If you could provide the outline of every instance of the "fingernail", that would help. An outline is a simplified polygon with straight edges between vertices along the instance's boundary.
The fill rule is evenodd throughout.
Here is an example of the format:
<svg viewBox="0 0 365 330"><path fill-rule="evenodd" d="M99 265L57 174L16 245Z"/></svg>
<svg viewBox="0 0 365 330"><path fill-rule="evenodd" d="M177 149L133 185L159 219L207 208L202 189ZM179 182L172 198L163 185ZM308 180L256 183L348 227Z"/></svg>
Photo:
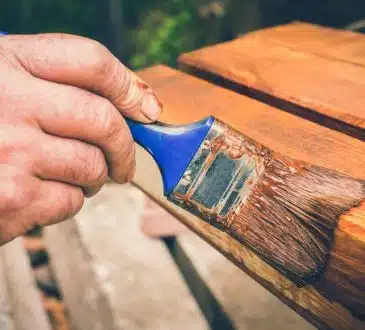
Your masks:
<svg viewBox="0 0 365 330"><path fill-rule="evenodd" d="M159 101L155 95L150 93L146 93L142 101L142 111L145 116L152 121L156 121L159 116L162 110L162 103Z"/></svg>

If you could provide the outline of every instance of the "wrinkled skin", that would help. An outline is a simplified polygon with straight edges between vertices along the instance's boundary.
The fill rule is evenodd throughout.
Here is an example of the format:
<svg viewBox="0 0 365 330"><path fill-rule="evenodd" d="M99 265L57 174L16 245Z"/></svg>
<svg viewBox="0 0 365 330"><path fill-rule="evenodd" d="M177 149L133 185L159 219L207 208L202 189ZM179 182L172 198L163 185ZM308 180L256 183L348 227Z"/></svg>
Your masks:
<svg viewBox="0 0 365 330"><path fill-rule="evenodd" d="M138 121L147 123L156 120L161 110L161 105L149 87L115 58L106 48L94 41L76 36L60 34L45 34L28 36L0 36L0 246L38 225L48 225L59 222L78 213L83 204L84 198L94 195L100 190L108 175L117 183L124 183L131 180L135 168L134 147L132 137L123 117L128 117Z"/></svg>

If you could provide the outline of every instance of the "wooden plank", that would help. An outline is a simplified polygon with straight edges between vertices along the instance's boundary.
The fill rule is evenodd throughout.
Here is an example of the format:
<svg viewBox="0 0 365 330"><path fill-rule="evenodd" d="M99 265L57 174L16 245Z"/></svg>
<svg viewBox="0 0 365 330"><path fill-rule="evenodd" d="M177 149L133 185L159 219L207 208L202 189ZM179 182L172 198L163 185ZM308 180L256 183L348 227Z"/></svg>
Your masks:
<svg viewBox="0 0 365 330"><path fill-rule="evenodd" d="M263 37L264 32L257 35L253 33L233 41L201 49L181 56L179 60L181 67L187 71L211 79L219 80L222 85L302 116L306 118L365 140L365 113L363 106L365 99L365 71L364 67L341 61L333 60L302 51L293 49Z"/></svg>
<svg viewBox="0 0 365 330"><path fill-rule="evenodd" d="M176 254L186 254L186 256L196 268L196 272L201 278L227 312L234 325L234 329L261 330L290 330L294 329L299 330L311 330L315 328L281 302L277 298L234 265L218 252L196 235L184 235L179 237L175 246ZM215 329L225 329L222 326Z"/></svg>
<svg viewBox="0 0 365 330"><path fill-rule="evenodd" d="M162 242L148 238L140 231L140 220L144 207L145 197L139 190L130 185L121 186L109 182L94 198L87 200L81 211L74 219L58 225L49 227L45 231L46 244L51 257L51 263L69 311L74 329L117 329L139 330L148 329L174 330L197 329L209 329L196 304L185 285L174 263Z"/></svg>
<svg viewBox="0 0 365 330"><path fill-rule="evenodd" d="M318 55L324 57L340 60L362 66L365 66L365 57L364 48L365 38L364 34L345 30L338 29L300 22L292 22L292 23L255 31L251 34L266 40L269 40L288 47L292 49L298 50Z"/></svg>
<svg viewBox="0 0 365 330"><path fill-rule="evenodd" d="M166 211L153 201L151 199L147 198L145 209L143 216L141 220L141 229L146 236L157 238L161 238L165 237L178 236L190 232L190 230Z"/></svg>
<svg viewBox="0 0 365 330"><path fill-rule="evenodd" d="M51 330L49 320L41 300L41 295L37 288L26 251L24 247L22 238L18 238L1 247L1 254L2 264L4 271L4 279L6 280L7 288L8 302L10 310L10 314L14 325L14 329L21 330L37 329L38 330Z"/></svg>
<svg viewBox="0 0 365 330"><path fill-rule="evenodd" d="M5 330L16 330L13 318L12 316L11 303L9 296L7 281L6 276L6 270L4 266L2 258L0 258L0 329Z"/></svg>
<svg viewBox="0 0 365 330"><path fill-rule="evenodd" d="M294 328L298 330L309 330L314 329L311 325L282 303L272 294L266 290L218 252L196 235L193 233L180 235L175 239L168 240L167 243L172 255L183 275L212 329L241 330L247 329L266 330L269 324L271 330L288 330ZM136 178L137 182L143 182L143 187L151 191L162 191L162 182L157 165L149 155L137 145L137 169ZM146 176L146 168L150 169Z"/></svg>
<svg viewBox="0 0 365 330"><path fill-rule="evenodd" d="M204 81L162 66L158 66L140 73L142 77L150 83L164 103L165 107L161 120L167 123L186 123L200 119L209 114L216 116L253 139L276 151L298 159L329 168L363 179L365 178L365 152L364 143L359 140L310 122L233 92L210 84ZM169 203L162 195L162 190L151 184L152 170L144 165L146 161L140 152L137 161L137 172L135 183L182 221L186 225L197 233L286 303L317 326L330 327L336 329L365 328L365 323L359 318L364 317L365 297L365 272L363 258L365 252L363 210L356 210L347 217L341 218L334 245L326 272L314 286L307 286L300 288L266 264L253 253L226 234Z"/></svg>

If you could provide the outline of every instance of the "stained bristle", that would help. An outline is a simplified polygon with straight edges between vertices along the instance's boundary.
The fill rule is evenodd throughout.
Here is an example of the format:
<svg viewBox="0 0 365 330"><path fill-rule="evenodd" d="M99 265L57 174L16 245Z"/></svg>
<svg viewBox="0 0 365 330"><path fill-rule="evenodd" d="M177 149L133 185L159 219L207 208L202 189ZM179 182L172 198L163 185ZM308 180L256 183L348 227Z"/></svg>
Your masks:
<svg viewBox="0 0 365 330"><path fill-rule="evenodd" d="M340 216L352 208L358 206L365 197L365 181L361 181L324 168L311 165L302 164L296 167L291 165L289 161L283 158L276 158L269 161L264 172L248 198L236 211L236 215L232 222L229 230L230 234L247 245L269 263L299 284L309 281L322 271L325 266L336 228Z"/></svg>
<svg viewBox="0 0 365 330"><path fill-rule="evenodd" d="M365 182L322 167L316 166L278 154L223 123L216 120L204 142L185 171L187 180L182 179L169 197L170 201L196 215L205 221L225 232L252 250L274 268L293 280L298 285L306 284L321 274L326 265L335 234L336 227L341 216L365 201Z"/></svg>

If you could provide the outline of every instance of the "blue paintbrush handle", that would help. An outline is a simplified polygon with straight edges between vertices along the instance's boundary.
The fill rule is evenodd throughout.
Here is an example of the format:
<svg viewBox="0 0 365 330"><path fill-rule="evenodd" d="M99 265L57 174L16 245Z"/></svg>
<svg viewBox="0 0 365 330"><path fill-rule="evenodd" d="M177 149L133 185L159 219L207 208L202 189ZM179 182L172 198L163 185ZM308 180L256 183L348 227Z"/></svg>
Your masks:
<svg viewBox="0 0 365 330"><path fill-rule="evenodd" d="M201 121L189 125L181 126L168 126L161 124L143 124L127 119L126 120L135 141L150 153L159 167L161 172L164 185L164 191L165 195L169 195L177 184L184 173L189 164L208 132L214 121L214 117L208 117ZM0 35L6 35L6 32L0 31Z"/></svg>
<svg viewBox="0 0 365 330"><path fill-rule="evenodd" d="M164 125L159 123L155 124L144 124L138 123L129 119L125 119L132 133L134 140L151 154L160 169L164 185L164 191L165 195L169 195L177 184L206 136L214 121L214 118L210 116L198 122L187 125L177 126L172 126Z"/></svg>

